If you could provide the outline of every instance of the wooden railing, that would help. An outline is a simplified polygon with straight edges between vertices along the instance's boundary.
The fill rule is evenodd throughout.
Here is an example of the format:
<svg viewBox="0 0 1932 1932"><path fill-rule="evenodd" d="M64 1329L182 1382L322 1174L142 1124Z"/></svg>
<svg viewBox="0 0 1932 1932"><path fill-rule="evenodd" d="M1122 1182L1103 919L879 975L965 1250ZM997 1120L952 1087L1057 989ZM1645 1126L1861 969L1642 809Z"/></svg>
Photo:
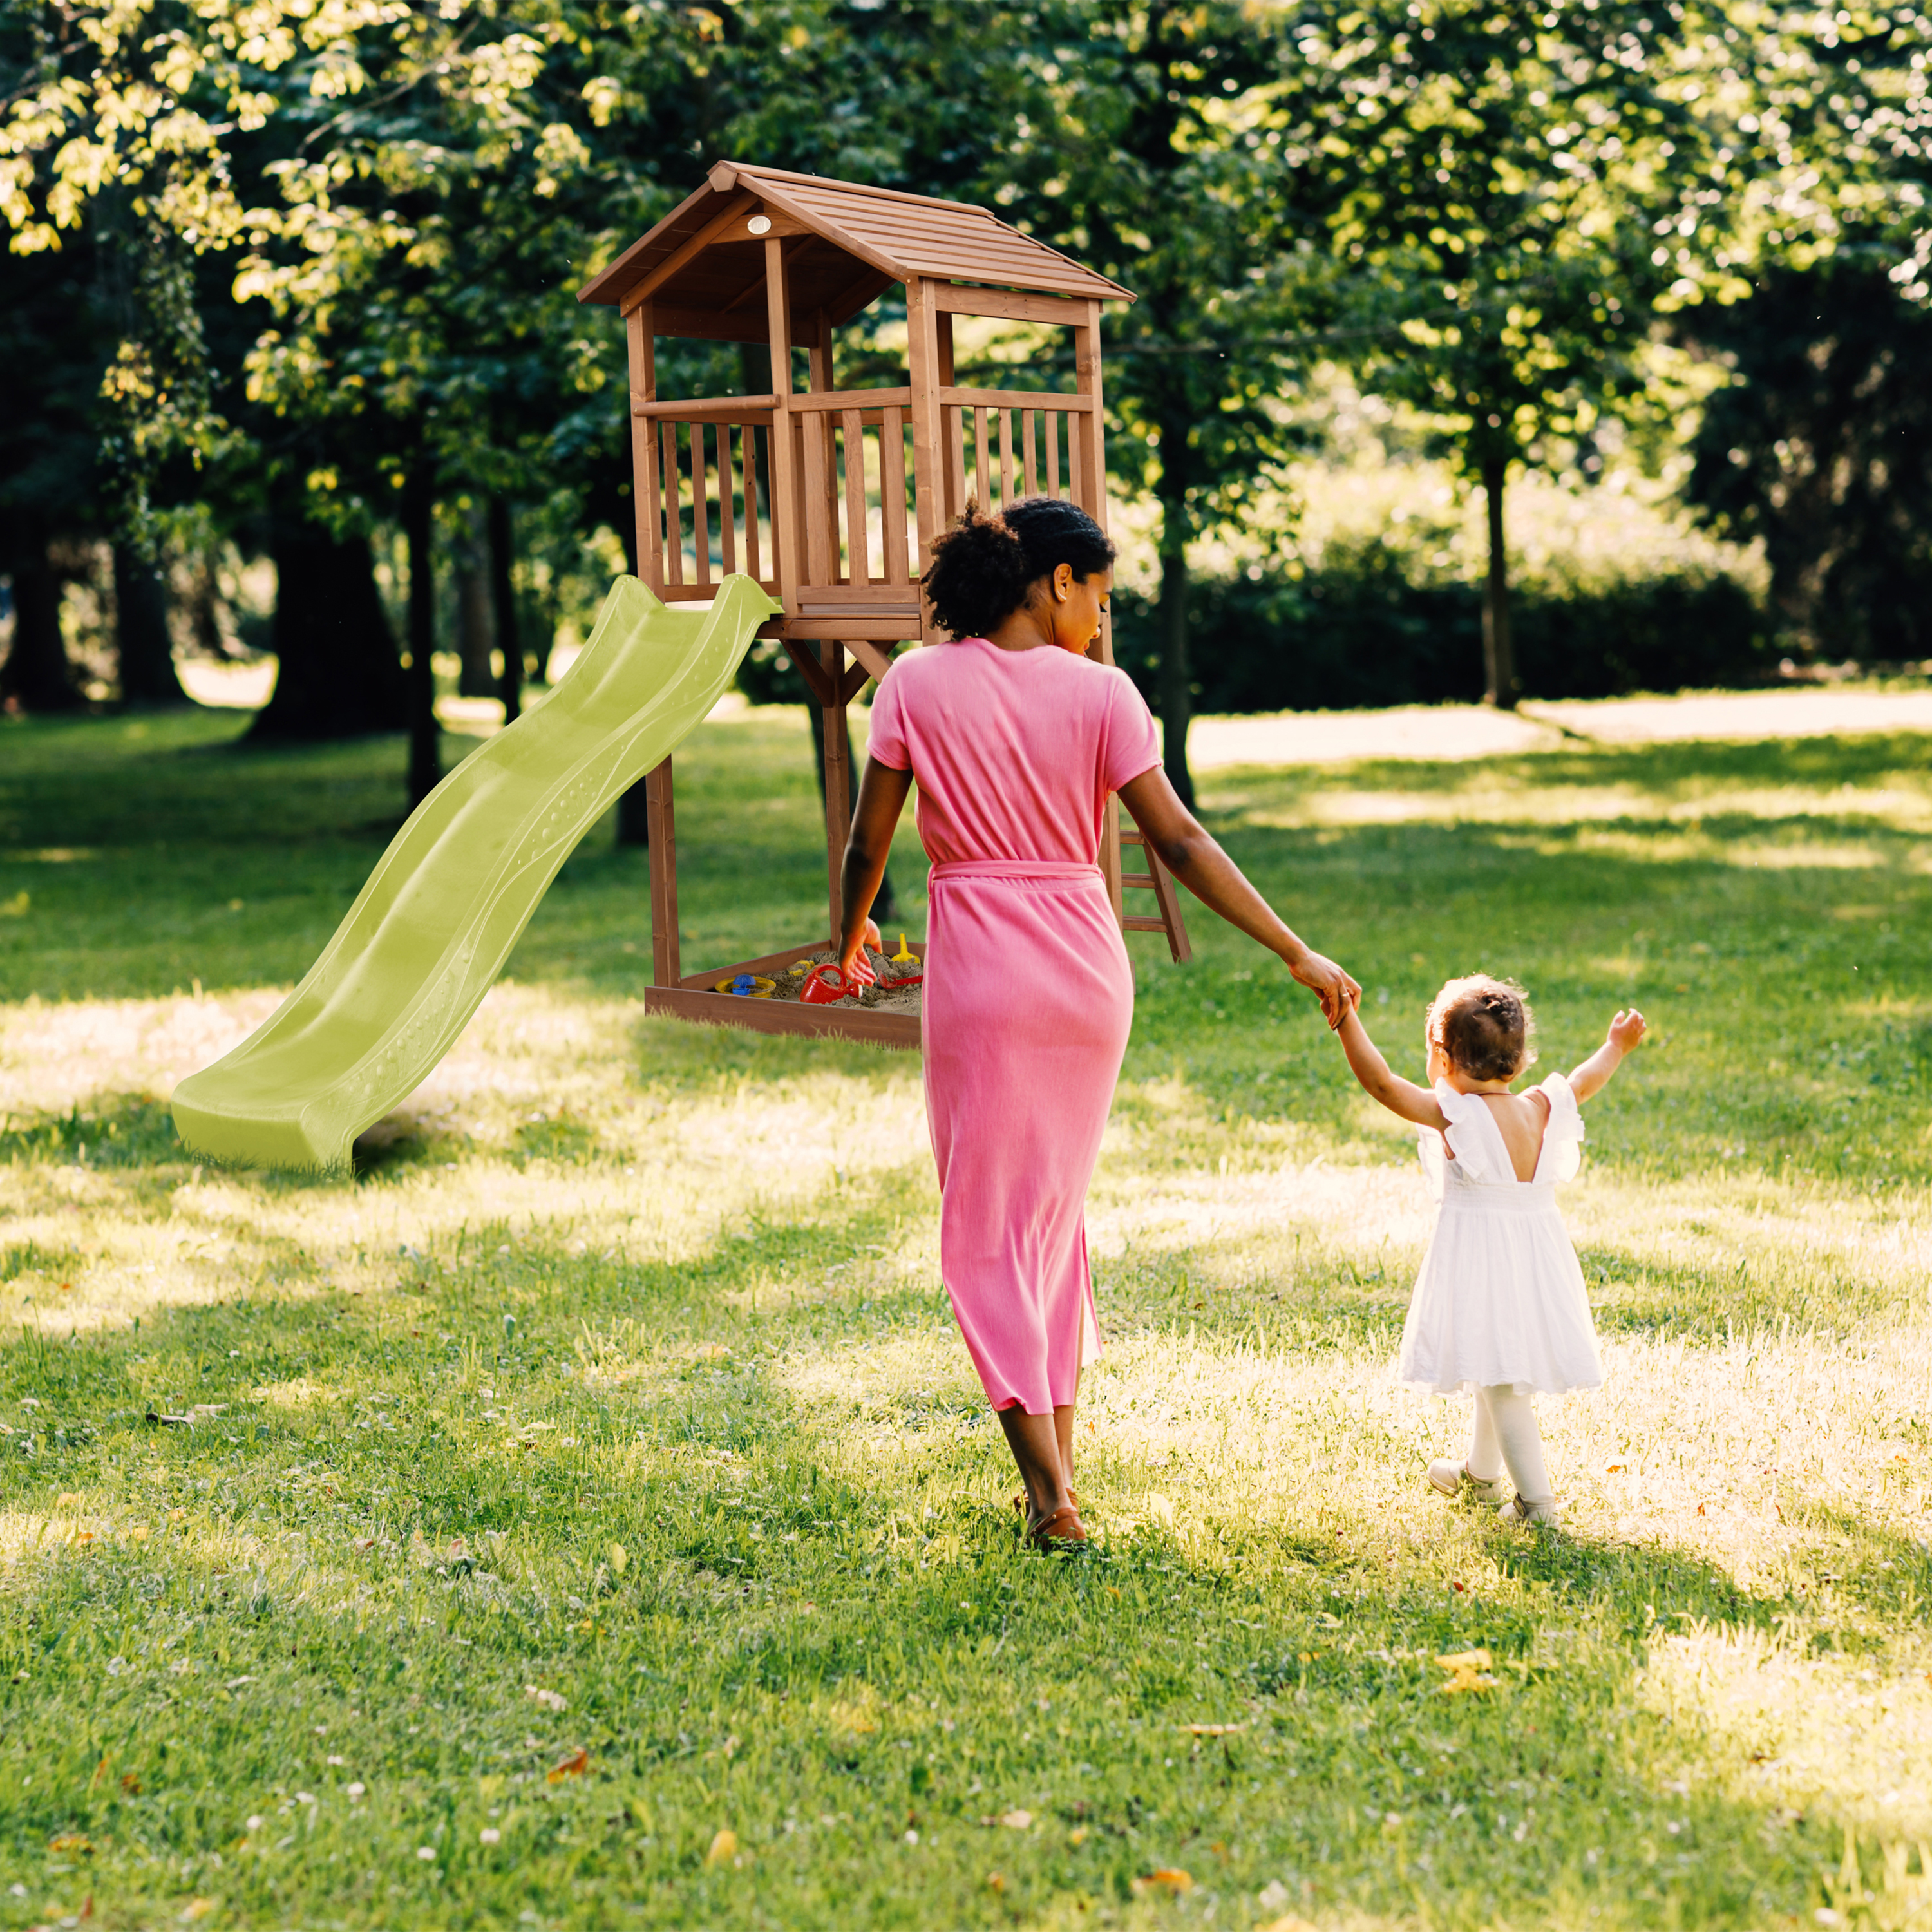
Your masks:
<svg viewBox="0 0 1932 1932"><path fill-rule="evenodd" d="M644 467L644 572L668 602L710 598L722 577L741 570L778 596L788 575L799 616L814 620L810 636L838 634L820 626L840 614L875 616L862 634L906 634L904 616L919 608L913 392L902 388L770 395L634 403ZM1046 494L1087 505L1090 479L1098 476L1093 400L1082 394L946 387L940 391L941 440L934 493L948 523L971 500L993 513L1024 496ZM782 572L773 520L771 465L788 452L796 483L789 568Z"/></svg>
<svg viewBox="0 0 1932 1932"><path fill-rule="evenodd" d="M788 407L798 418L802 441L802 505L806 536L801 592L842 586L860 602L915 603L916 549L910 389L811 392L791 397Z"/></svg>
<svg viewBox="0 0 1932 1932"><path fill-rule="evenodd" d="M946 520L956 518L970 499L988 514L1003 508L1023 496L1047 495L1086 503L1085 476L1092 463L1088 438L1093 406L1087 397L1054 392L982 390L947 388L940 391L945 438L944 501Z"/></svg>
<svg viewBox="0 0 1932 1932"><path fill-rule="evenodd" d="M644 573L670 602L710 598L720 577L741 571L777 594L778 568L767 500L776 396L754 396L679 402L644 402L633 406L655 433L646 435L645 494L654 512L644 518Z"/></svg>

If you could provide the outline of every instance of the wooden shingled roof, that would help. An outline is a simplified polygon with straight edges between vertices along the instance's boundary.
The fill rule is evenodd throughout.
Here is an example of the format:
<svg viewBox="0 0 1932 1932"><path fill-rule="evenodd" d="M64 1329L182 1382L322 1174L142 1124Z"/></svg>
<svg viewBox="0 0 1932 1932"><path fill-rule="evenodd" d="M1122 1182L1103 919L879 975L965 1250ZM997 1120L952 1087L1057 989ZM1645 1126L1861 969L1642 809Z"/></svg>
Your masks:
<svg viewBox="0 0 1932 1932"><path fill-rule="evenodd" d="M1128 290L974 206L740 164L718 163L704 185L580 291L580 301L628 307L643 294L653 302L658 333L764 340L764 232L785 236L787 278L794 314L822 309L836 326L862 310L888 286L913 276L1088 299L1132 300ZM761 213L770 224L755 236L746 224Z"/></svg>

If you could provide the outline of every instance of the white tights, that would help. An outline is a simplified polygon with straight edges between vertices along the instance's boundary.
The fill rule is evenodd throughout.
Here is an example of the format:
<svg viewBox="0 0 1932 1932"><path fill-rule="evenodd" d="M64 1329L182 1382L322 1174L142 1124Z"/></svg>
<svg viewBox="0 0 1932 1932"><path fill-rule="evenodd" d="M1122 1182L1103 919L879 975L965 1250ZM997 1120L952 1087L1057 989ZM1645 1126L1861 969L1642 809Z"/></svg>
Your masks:
<svg viewBox="0 0 1932 1932"><path fill-rule="evenodd" d="M1510 1384L1480 1388L1477 1393L1474 1427L1466 1466L1469 1477L1485 1482L1498 1479L1504 1466L1526 1505L1546 1504L1553 1500L1553 1492L1546 1470L1532 1398L1527 1394L1517 1394Z"/></svg>

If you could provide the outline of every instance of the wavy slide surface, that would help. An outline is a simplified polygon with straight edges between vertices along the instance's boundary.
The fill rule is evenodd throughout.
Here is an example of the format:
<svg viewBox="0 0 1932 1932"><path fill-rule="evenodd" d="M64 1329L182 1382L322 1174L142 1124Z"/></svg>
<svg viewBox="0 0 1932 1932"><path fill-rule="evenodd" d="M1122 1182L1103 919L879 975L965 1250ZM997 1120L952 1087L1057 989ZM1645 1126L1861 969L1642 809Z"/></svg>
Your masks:
<svg viewBox="0 0 1932 1932"><path fill-rule="evenodd" d="M748 578L733 576L709 608L668 608L633 577L616 580L581 654L550 694L453 770L408 818L314 965L286 1001L238 1048L177 1085L172 1104L178 1132L190 1150L232 1162L316 1172L346 1168L354 1137L393 1109L436 1064L471 1017L566 856L622 792L670 753L725 692L759 625L781 608Z"/></svg>

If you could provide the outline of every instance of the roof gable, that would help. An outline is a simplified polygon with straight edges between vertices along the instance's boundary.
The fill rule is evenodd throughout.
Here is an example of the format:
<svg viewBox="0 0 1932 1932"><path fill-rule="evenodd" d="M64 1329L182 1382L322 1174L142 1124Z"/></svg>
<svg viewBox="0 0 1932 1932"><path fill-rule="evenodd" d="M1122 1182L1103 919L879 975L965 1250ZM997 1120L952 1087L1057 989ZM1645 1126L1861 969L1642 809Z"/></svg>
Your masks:
<svg viewBox="0 0 1932 1932"><path fill-rule="evenodd" d="M795 310L823 309L836 325L860 311L890 283L918 276L1087 299L1132 300L1127 290L1009 225L983 207L735 163L718 163L702 187L579 292L580 301L628 305L646 286L653 301L681 311L748 311L747 322L762 314L765 228L754 236L747 224L755 214L780 218L788 232L787 276Z"/></svg>

